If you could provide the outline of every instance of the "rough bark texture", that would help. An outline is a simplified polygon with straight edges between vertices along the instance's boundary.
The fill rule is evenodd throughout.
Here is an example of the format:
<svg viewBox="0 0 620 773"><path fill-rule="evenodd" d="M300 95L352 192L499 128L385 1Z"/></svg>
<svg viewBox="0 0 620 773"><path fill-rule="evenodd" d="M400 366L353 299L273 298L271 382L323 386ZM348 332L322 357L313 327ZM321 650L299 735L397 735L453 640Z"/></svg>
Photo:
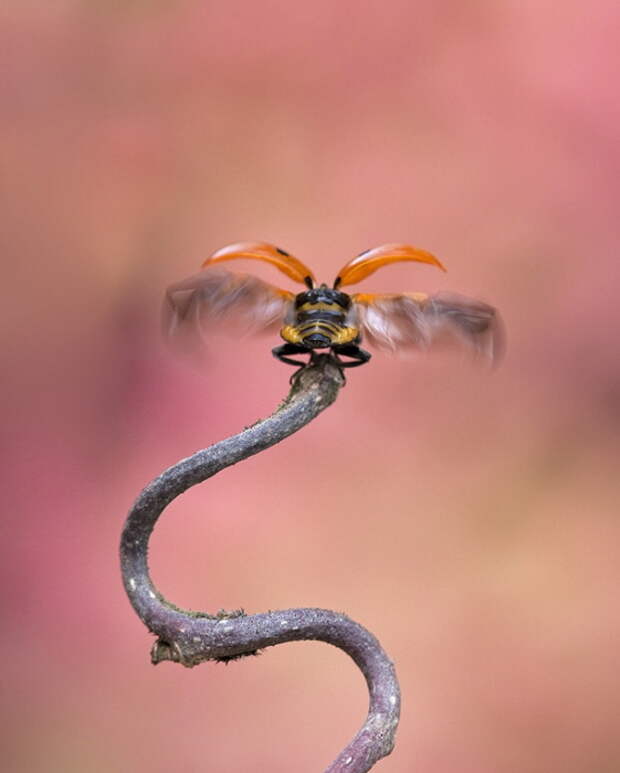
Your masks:
<svg viewBox="0 0 620 773"><path fill-rule="evenodd" d="M363 673L368 685L370 701L367 719L357 735L328 768L328 772L364 773L378 760L392 751L400 710L400 692L393 665L374 636L360 625L342 614L323 609L303 608L249 615L242 612L197 613L181 610L163 598L150 579L147 563L148 542L158 517L169 503L189 488L230 466L277 443L308 423L335 400L344 381L340 370L329 355L318 355L295 378L289 395L280 407L268 418L177 463L146 486L137 499L126 521L121 540L121 563L124 585L135 611L150 631L158 637L151 651L152 663L170 660L191 667L207 660L226 661L254 653L258 650L285 642L304 640L320 640L338 647L350 655Z"/></svg>

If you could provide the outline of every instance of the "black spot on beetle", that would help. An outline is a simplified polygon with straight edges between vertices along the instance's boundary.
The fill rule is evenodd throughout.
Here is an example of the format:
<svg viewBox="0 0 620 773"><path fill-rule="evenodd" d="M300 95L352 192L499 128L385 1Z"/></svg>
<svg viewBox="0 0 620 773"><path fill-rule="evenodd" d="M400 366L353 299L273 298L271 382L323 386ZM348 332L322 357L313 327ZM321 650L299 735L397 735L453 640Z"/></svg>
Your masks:
<svg viewBox="0 0 620 773"><path fill-rule="evenodd" d="M280 254L286 257L290 257L290 254L284 250L278 247L276 247L276 251Z"/></svg>

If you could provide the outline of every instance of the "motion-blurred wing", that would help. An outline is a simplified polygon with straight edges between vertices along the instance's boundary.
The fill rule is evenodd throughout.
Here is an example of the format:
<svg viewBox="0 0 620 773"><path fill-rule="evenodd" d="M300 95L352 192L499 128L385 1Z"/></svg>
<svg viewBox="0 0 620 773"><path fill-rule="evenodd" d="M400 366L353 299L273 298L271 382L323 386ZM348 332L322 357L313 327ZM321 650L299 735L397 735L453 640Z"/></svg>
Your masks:
<svg viewBox="0 0 620 773"><path fill-rule="evenodd" d="M169 287L165 295L162 320L164 336L174 345L180 346L185 351L196 350L203 342L210 329L217 329L237 335L253 331L266 330L281 324L295 296L291 292L277 288L254 276L234 273L214 266Z"/></svg>
<svg viewBox="0 0 620 773"><path fill-rule="evenodd" d="M503 349L503 328L499 316L494 308L484 303L454 294L440 293L430 297L420 293L401 294L353 294L352 299L358 318L358 324L362 333L371 344L381 349L391 351L414 348L424 350L456 345L464 346L476 355L495 361L501 356Z"/></svg>

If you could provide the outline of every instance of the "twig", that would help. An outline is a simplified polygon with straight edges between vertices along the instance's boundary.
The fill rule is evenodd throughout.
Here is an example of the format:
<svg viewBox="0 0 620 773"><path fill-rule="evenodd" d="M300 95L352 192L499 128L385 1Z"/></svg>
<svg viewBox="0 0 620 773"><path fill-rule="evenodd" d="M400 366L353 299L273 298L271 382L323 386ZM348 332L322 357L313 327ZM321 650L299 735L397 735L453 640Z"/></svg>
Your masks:
<svg viewBox="0 0 620 773"><path fill-rule="evenodd" d="M147 563L148 542L158 517L169 503L189 488L230 466L279 442L308 423L335 400L344 380L334 360L328 355L319 355L295 377L289 396L271 416L238 434L217 443L170 467L143 490L130 512L123 531L121 543L121 563L124 585L133 607L148 629L158 637L152 649L152 663L170 660L191 667L207 660L226 661L256 653L260 649L289 641L320 640L338 647L350 655L363 673L368 685L370 701L368 717L359 732L328 769L326 773L365 773L381 758L392 751L400 710L400 692L393 665L374 636L360 625L344 615L323 609L303 608L249 615L242 612L196 613L180 609L163 598L150 579Z"/></svg>

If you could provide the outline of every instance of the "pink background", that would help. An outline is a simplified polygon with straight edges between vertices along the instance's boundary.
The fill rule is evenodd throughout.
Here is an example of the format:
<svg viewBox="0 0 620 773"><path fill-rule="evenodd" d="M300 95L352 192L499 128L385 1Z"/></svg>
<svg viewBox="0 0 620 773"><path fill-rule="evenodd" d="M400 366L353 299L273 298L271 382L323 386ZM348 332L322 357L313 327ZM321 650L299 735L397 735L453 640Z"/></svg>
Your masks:
<svg viewBox="0 0 620 773"><path fill-rule="evenodd" d="M165 286L192 273L209 253L236 240L267 239L296 254L328 282L351 256L384 242L405 241L436 253L449 269L447 276L427 266L390 267L361 285L362 290L458 291L498 305L508 328L508 356L497 372L472 367L457 356L405 359L376 354L370 364L352 373L336 405L295 437L192 491L166 513L152 540L151 567L158 586L175 603L201 610L242 607L251 612L310 604L344 611L373 631L396 662L404 697L396 751L377 768L391 773L611 773L620 769L620 620L618 594L620 403L618 227L619 170L618 4L529 0L282 2L14 2L2 10L1 142L3 291L4 470L2 534L3 757L7 770L42 773L316 771L324 768L361 725L368 700L362 676L342 652L318 643L290 644L226 667L208 663L193 670L147 661L151 639L128 605L119 578L117 543L125 514L141 487L164 467L268 414L286 392L290 370L269 355L277 340L214 338L202 370L175 360L159 341L159 305ZM295 289L267 266L260 275Z"/></svg>

